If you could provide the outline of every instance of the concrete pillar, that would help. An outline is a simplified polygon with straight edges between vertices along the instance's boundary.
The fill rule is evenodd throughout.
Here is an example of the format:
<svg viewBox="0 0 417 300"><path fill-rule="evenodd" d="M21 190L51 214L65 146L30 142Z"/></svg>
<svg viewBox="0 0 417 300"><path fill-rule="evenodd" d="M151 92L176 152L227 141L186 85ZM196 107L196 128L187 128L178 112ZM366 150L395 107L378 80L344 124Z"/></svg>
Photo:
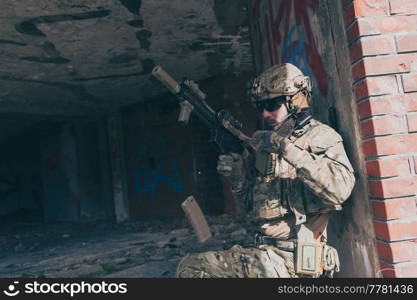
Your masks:
<svg viewBox="0 0 417 300"><path fill-rule="evenodd" d="M330 125L338 131L343 137L346 151L355 170L356 180L356 185L351 197L345 202L343 212L333 212L329 227L329 244L333 245L338 249L341 260L341 271L338 276L349 277L373 277L378 276L378 261L375 249L375 237L369 199L365 166L360 132L355 101L352 93L348 45L343 23L342 10L342 5L339 1L329 0L294 1L278 0L250 0L249 5L250 26L256 67L258 73L275 64L289 62L297 66L313 80L313 98L312 111L315 118Z"/></svg>
<svg viewBox="0 0 417 300"><path fill-rule="evenodd" d="M106 218L106 197L102 193L102 188L103 184L102 179L105 175L103 171L99 148L100 148L97 124L98 120L79 120L73 122L75 130L77 143L78 171L80 190L80 201L79 205L80 209L80 219L84 221L98 220Z"/></svg>
<svg viewBox="0 0 417 300"><path fill-rule="evenodd" d="M70 123L62 126L57 134L51 134L47 139L43 141L41 148L41 153L43 185L43 198L44 216L46 221L78 221L79 217L79 209L80 193L78 173L78 163L76 141L73 128Z"/></svg>
<svg viewBox="0 0 417 300"><path fill-rule="evenodd" d="M417 56L417 2L413 0L375 0L371 1L357 0L343 0L343 14L348 38L351 69L353 80L352 85L355 95L359 117L369 186L369 193L373 209L373 220L377 242L377 248L380 261L380 272L386 277L417 277L417 209L416 205L417 185L417 70L416 66Z"/></svg>
<svg viewBox="0 0 417 300"><path fill-rule="evenodd" d="M108 118L109 146L110 144L112 178L113 182L113 196L116 222L122 222L129 219L129 211L127 193L126 171L124 158L123 139L123 132L121 118L120 114L115 114Z"/></svg>
<svg viewBox="0 0 417 300"><path fill-rule="evenodd" d="M106 214L106 219L115 219L115 208L113 200L113 196L112 175L110 158L108 130L108 124L107 120L101 120L97 122L98 142L98 148L100 163L101 192L101 197L103 201L105 214Z"/></svg>
<svg viewBox="0 0 417 300"><path fill-rule="evenodd" d="M76 139L74 134L74 130L73 126L69 125L65 125L61 134L61 141L62 149L61 147L62 158L61 162L64 175L67 181L70 196L68 199L68 216L70 220L75 221L79 220L80 189L78 173L78 163L77 148Z"/></svg>

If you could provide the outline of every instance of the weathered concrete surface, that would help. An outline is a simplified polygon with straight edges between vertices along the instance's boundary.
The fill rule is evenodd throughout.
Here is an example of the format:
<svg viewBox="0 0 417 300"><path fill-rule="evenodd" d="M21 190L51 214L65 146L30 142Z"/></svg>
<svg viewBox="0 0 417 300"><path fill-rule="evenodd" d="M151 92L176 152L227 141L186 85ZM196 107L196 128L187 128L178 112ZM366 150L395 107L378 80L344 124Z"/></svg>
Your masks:
<svg viewBox="0 0 417 300"><path fill-rule="evenodd" d="M30 115L25 118L12 115L5 115L0 117L0 125L10 126L9 131L0 129L0 217L20 209L31 209L44 216L46 221L80 220L112 219L114 207L113 201L109 198L111 194L109 180L110 175L108 155L102 149L108 147L108 141L98 137L97 126L104 121L79 119L39 117ZM12 137L6 138L9 133Z"/></svg>
<svg viewBox="0 0 417 300"><path fill-rule="evenodd" d="M343 137L346 151L355 170L356 180L356 186L351 196L344 205L344 210L339 213L333 213L329 228L329 244L333 245L338 249L341 260L341 272L338 276L347 277L373 277L378 276L379 263L376 254L374 242L375 237L372 222L372 215L370 210L366 177L363 164L364 160L361 145L356 112L356 104L353 98L351 88L351 72L340 1L325 0L301 1L257 1L253 0L249 6L251 28L254 44L254 52L257 72L261 72L273 64L284 62L290 62L301 68L304 73L312 78L313 84L313 116L335 128Z"/></svg>
<svg viewBox="0 0 417 300"><path fill-rule="evenodd" d="M149 74L155 64L160 64L179 78L185 76L202 79L227 72L238 73L252 68L252 63L246 13L246 1L192 0L44 0L22 1L2 0L0 7L0 112L7 112L43 114L94 114L142 100L165 90L155 81L150 79Z"/></svg>

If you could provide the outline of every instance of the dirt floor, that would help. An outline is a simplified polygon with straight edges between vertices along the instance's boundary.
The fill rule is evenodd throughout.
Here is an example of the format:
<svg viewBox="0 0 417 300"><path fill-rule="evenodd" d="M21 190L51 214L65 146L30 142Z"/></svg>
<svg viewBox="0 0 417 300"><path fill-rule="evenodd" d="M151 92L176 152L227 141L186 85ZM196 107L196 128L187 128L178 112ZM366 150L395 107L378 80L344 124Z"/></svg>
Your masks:
<svg viewBox="0 0 417 300"><path fill-rule="evenodd" d="M190 252L227 249L236 244L249 247L253 241L254 232L249 229L255 227L226 215L207 218L213 237L203 244L198 242L193 230L185 218L127 222L123 224L116 224L108 222L68 223L43 223L27 214L2 217L0 229L0 277L46 277L50 278L63 277L120 277L153 278L175 277L175 269L182 256Z"/></svg>

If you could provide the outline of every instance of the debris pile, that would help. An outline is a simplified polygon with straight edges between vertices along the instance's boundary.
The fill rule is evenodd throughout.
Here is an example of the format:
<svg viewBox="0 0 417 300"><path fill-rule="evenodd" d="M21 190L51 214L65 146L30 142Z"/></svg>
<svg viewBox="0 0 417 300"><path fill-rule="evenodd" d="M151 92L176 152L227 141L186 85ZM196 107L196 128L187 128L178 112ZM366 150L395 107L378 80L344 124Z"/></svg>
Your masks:
<svg viewBox="0 0 417 300"><path fill-rule="evenodd" d="M192 228L185 218L127 222L122 224L115 224L102 222L49 224L41 223L12 223L2 229L0 233L0 277L174 277L176 266L182 257L188 253L228 249L237 243L247 248L252 245L256 227L245 220L236 219L228 215L221 215L207 218L213 237L204 243L198 241Z"/></svg>

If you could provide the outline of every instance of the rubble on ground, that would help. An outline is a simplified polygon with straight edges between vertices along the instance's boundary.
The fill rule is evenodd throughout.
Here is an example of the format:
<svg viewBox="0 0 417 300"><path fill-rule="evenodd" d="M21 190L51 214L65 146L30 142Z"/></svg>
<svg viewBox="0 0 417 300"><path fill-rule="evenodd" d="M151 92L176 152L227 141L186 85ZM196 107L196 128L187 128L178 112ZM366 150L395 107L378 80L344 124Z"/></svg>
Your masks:
<svg viewBox="0 0 417 300"><path fill-rule="evenodd" d="M237 243L247 248L252 245L255 227L243 220L239 220L228 215L206 217L213 235L206 243L199 243L193 230L185 218L169 219L160 219L149 221L135 221L118 224L106 222L72 223L9 222L6 226L2 226L0 230L0 277L153 277L174 277L176 266L182 257L188 253L228 249Z"/></svg>

